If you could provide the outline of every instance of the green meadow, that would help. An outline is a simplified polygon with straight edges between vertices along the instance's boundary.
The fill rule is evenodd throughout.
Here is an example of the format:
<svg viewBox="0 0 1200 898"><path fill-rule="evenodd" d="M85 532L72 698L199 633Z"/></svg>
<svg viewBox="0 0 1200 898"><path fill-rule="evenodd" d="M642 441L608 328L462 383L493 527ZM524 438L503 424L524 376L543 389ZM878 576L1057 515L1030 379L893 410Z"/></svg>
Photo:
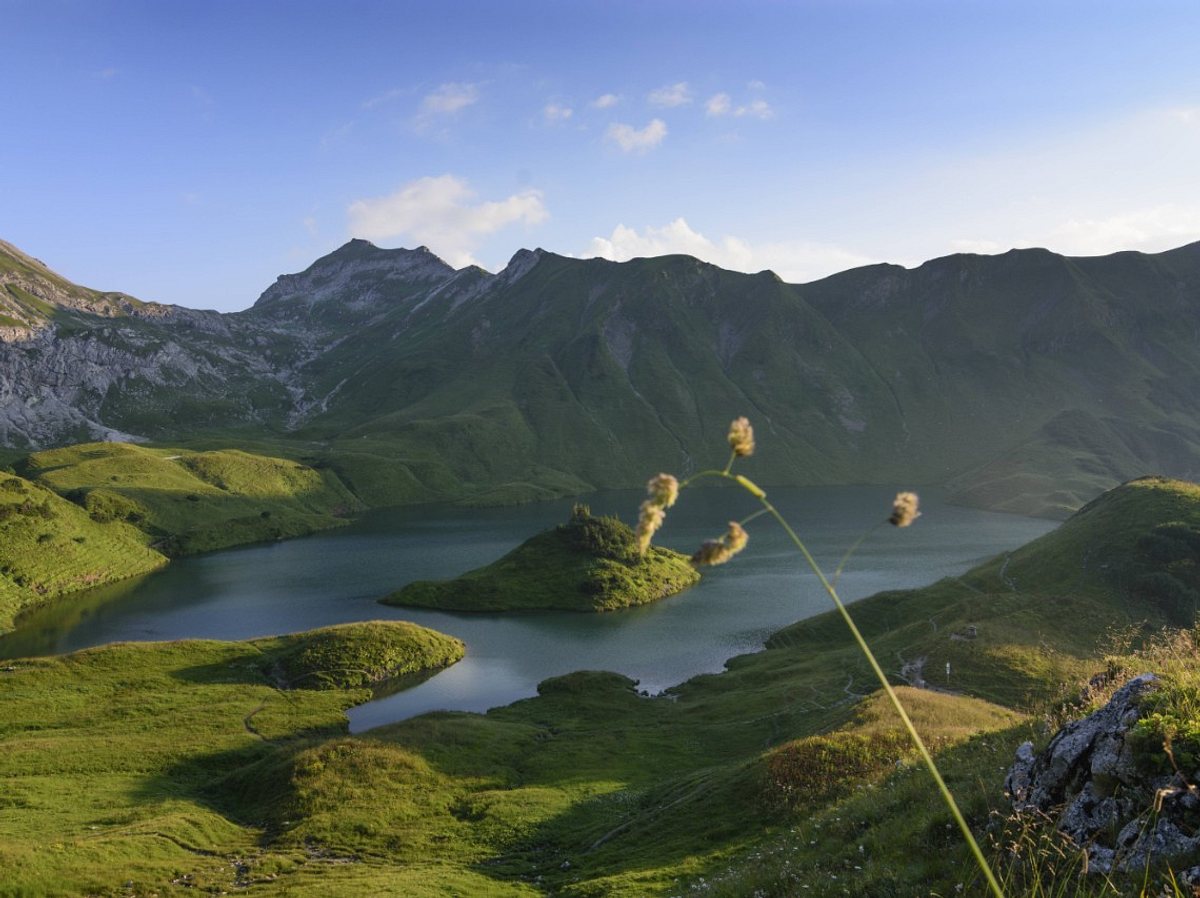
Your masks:
<svg viewBox="0 0 1200 898"><path fill-rule="evenodd" d="M931 896L980 893L968 855L839 620L829 613L779 631L763 651L730 660L724 673L697 677L658 697L643 696L623 675L584 671L544 681L536 697L482 714L437 712L350 736L343 711L372 695L365 685L444 664L456 657L454 644L421 630L379 624L245 643L188 642L107 646L62 657L13 661L0 675L0 895L160 895L240 890L266 895L790 895ZM1116 632L1126 653L1176 620L1179 596L1198 585L1187 534L1200 529L1200 487L1146 478L1103 495L1051 534L965 574L918 590L880 594L853 604L852 612L880 658L913 661L931 690L895 682L976 832L999 839L1007 809L1000 785L1017 744L1028 737L1042 744L1088 677L1112 666ZM1185 713L1195 657L1176 660L1175 716ZM1063 895L1106 894L1097 883L1067 891ZM1007 870L1016 895L1029 874ZM937 682L949 661L953 679ZM1132 673L1144 657L1124 662Z"/></svg>

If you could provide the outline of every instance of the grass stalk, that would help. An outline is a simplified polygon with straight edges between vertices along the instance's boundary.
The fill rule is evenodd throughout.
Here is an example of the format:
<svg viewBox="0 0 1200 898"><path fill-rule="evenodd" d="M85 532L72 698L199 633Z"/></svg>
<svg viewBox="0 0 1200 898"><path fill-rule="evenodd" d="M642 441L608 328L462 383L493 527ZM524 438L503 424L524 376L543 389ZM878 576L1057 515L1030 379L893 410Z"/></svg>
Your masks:
<svg viewBox="0 0 1200 898"><path fill-rule="evenodd" d="M724 470L707 470L696 473L679 485L680 491L701 478L716 477L732 481L752 495L762 504L762 510L744 519L743 524L765 512L774 518L783 529L817 577L850 631L858 647L866 659L894 708L951 813L992 893L997 898L1005 898L1005 894L956 802L932 756L883 670L838 593L834 585L853 553L876 528L872 528L855 542L842 558L831 582L797 533L767 498L765 492L746 477L732 474L733 464L739 454L735 450Z"/></svg>
<svg viewBox="0 0 1200 898"><path fill-rule="evenodd" d="M945 803L951 812L992 892L998 898L1004 898L1004 893L935 762L882 668L849 613L834 586L826 577L806 546L787 521L764 496L758 499L767 511L780 525L803 556L838 610L861 651L866 658L901 720L909 736L934 780Z"/></svg>

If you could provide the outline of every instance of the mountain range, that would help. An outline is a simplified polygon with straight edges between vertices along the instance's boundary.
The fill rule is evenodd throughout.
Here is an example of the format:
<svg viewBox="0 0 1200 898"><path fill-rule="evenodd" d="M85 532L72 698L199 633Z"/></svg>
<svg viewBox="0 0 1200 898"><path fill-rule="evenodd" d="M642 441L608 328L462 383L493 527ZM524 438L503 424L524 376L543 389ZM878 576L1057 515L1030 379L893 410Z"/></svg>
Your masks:
<svg viewBox="0 0 1200 898"><path fill-rule="evenodd" d="M79 287L11 245L0 242L0 443L21 450L97 439L265 449L334 470L355 493L374 505L449 499L497 503L639 484L659 469L683 474L724 462L724 432L731 418L746 414L756 427L760 449L745 470L763 484L896 483L948 485L958 502L1011 511L1061 517L1110 485L1149 472L1200 479L1200 243L1153 255L1129 252L1075 259L1038 249L938 258L913 269L881 264L851 270L809 284L786 284L772 273L737 274L683 255L613 263L521 249L500 273L450 267L427 249L384 249L354 239L297 274L283 275L242 313L197 311Z"/></svg>

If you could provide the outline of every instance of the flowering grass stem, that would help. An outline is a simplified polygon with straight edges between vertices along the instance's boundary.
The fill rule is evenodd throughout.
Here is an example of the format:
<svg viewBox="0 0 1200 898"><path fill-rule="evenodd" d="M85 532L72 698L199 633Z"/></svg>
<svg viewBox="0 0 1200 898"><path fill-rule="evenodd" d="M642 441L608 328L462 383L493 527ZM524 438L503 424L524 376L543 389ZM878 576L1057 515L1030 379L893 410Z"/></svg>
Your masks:
<svg viewBox="0 0 1200 898"><path fill-rule="evenodd" d="M805 544L787 521L768 500L764 491L744 476L731 474L732 466L738 455L749 454L734 450L725 469L700 471L679 484L680 491L701 478L717 477L736 483L760 501L763 509L744 519L745 523L763 514L771 515L783 529L813 571L844 621L889 699L952 815L992 893L997 898L1005 898L1005 894L939 770L932 756L883 670L840 597L835 585L847 562L861 544L877 527L867 531L842 558L831 580L827 577ZM897 509L889 521L897 526L908 526L918 515L915 494L904 493L898 496ZM735 441L731 430L731 444ZM754 445L751 436L748 444Z"/></svg>

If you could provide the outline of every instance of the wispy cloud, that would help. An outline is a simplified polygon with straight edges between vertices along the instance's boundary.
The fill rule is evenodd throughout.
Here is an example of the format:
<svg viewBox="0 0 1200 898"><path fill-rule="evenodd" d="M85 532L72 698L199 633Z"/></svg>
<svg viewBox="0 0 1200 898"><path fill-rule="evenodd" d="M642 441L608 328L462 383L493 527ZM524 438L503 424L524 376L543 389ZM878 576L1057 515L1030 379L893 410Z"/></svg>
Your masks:
<svg viewBox="0 0 1200 898"><path fill-rule="evenodd" d="M374 240L402 239L427 246L455 267L477 264L472 254L481 238L512 225L535 225L547 219L549 215L538 190L527 190L498 201L476 202L476 195L463 179L448 174L415 180L386 196L357 200L347 208L350 235Z"/></svg>
<svg viewBox="0 0 1200 898"><path fill-rule="evenodd" d="M417 133L428 136L436 135L445 123L454 118L465 109L479 102L481 96L477 84L462 82L446 82L423 97L413 124Z"/></svg>
<svg viewBox="0 0 1200 898"><path fill-rule="evenodd" d="M360 105L362 109L367 110L390 103L396 100L409 95L413 92L409 89L401 88L394 88L363 101Z"/></svg>
<svg viewBox="0 0 1200 898"><path fill-rule="evenodd" d="M560 123L569 120L573 115L573 110L571 107L555 103L548 103L543 110L543 116L546 121L550 123Z"/></svg>
<svg viewBox="0 0 1200 898"><path fill-rule="evenodd" d="M660 228L646 227L641 231L621 225L617 226L609 237L594 237L582 255L620 261L636 258L680 253L693 256L728 269L751 273L771 269L789 282L805 282L872 261L866 257L832 244L801 241L788 241L754 244L735 236L724 236L714 240L696 231L681 217Z"/></svg>
<svg viewBox="0 0 1200 898"><path fill-rule="evenodd" d="M590 106L597 109L606 109L611 108L619 104L620 99L616 94L610 93L605 93L591 102Z"/></svg>
<svg viewBox="0 0 1200 898"><path fill-rule="evenodd" d="M673 108L691 103L693 98L687 82L679 82L674 84L661 87L651 92L647 97L648 102L654 106L665 108Z"/></svg>
<svg viewBox="0 0 1200 898"><path fill-rule="evenodd" d="M707 115L711 117L718 117L723 116L729 113L732 105L729 94L722 92L714 95L706 102L705 106Z"/></svg>
<svg viewBox="0 0 1200 898"><path fill-rule="evenodd" d="M1128 249L1144 249L1155 251L1193 241L1200 237L1200 206L1185 206L1170 203L1148 207L1138 208L1106 216L1070 218L1052 230L1045 242L1065 253L1077 255L1098 255Z"/></svg>
<svg viewBox="0 0 1200 898"><path fill-rule="evenodd" d="M610 125L606 133L606 138L617 144L621 150L627 153L644 153L660 145L668 133L667 125L661 120L656 118L640 130L628 124L616 123Z"/></svg>
<svg viewBox="0 0 1200 898"><path fill-rule="evenodd" d="M772 118L774 114L773 110L767 101L761 98L755 98L748 103L734 107L730 94L722 92L712 95L705 105L706 114L711 117L721 117L729 115L740 118L749 117L764 120Z"/></svg>
<svg viewBox="0 0 1200 898"><path fill-rule="evenodd" d="M119 70L115 67L107 67L93 73L93 76L102 80L109 80L113 78L117 75Z"/></svg>
<svg viewBox="0 0 1200 898"><path fill-rule="evenodd" d="M771 106L764 100L760 98L752 100L748 105L740 106L734 111L735 116L740 117L751 117L766 120L774 117L774 112Z"/></svg>
<svg viewBox="0 0 1200 898"><path fill-rule="evenodd" d="M451 115L479 101L479 93L477 85L471 83L449 82L441 85L423 98L421 106L421 112L428 115Z"/></svg>

